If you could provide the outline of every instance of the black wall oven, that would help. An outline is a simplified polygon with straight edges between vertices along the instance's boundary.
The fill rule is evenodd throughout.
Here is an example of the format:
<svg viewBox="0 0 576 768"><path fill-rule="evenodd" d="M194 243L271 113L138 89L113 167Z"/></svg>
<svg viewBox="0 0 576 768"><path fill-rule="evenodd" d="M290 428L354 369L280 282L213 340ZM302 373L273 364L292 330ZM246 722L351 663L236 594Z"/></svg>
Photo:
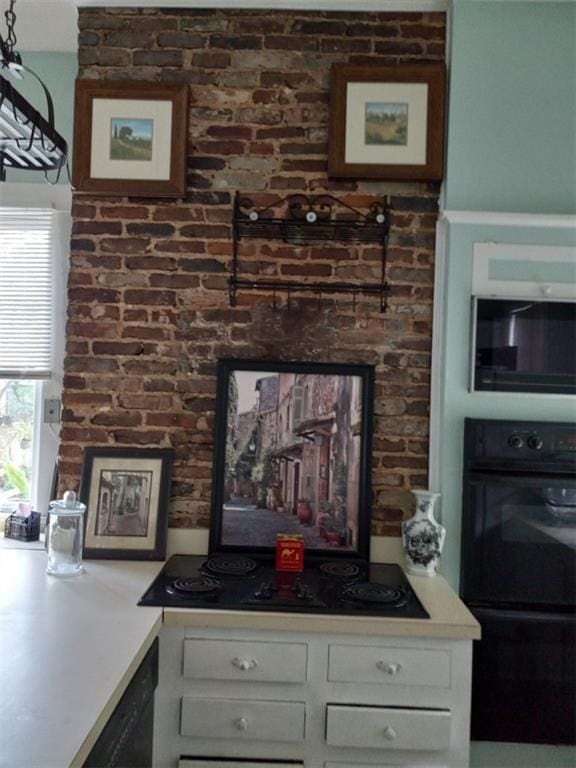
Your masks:
<svg viewBox="0 0 576 768"><path fill-rule="evenodd" d="M576 586L576 424L467 419L465 425L461 596L482 626L483 637L474 650L472 709L472 739L484 740L560 744L575 743L576 704L575 632Z"/></svg>

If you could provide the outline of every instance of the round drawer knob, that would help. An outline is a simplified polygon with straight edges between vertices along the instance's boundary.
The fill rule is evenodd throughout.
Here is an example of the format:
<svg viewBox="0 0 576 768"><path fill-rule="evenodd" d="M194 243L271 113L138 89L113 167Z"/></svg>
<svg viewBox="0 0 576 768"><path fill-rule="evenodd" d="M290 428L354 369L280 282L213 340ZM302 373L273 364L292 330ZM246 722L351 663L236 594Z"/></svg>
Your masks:
<svg viewBox="0 0 576 768"><path fill-rule="evenodd" d="M392 727L388 726L384 729L384 730L383 734L386 740L391 741L393 741L396 737L396 732Z"/></svg>
<svg viewBox="0 0 576 768"><path fill-rule="evenodd" d="M248 671L253 669L257 667L257 661L254 659L250 659L235 657L237 658L232 659L232 665L241 671Z"/></svg>
<svg viewBox="0 0 576 768"><path fill-rule="evenodd" d="M248 722L246 718L242 717L238 719L237 719L235 724L238 731L246 731L248 727Z"/></svg>
<svg viewBox="0 0 576 768"><path fill-rule="evenodd" d="M387 675L392 676L396 675L402 669L401 664L381 661L378 661L376 665L378 669L386 673Z"/></svg>

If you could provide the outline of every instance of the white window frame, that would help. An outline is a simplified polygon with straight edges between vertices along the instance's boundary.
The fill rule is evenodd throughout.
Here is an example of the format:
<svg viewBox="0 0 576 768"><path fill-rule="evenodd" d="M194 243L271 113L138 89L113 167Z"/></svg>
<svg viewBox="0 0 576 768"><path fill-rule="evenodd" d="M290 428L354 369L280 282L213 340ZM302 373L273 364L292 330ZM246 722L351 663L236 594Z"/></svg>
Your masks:
<svg viewBox="0 0 576 768"><path fill-rule="evenodd" d="M61 400L63 383L63 368L65 348L65 331L67 307L67 280L69 263L71 223L71 188L67 185L24 183L0 183L0 207L37 208L51 208L53 212L53 234L52 241L54 270L52 344L53 364L51 378L34 382L35 386L34 436L32 452L31 501L34 510L43 514L47 512L54 471L58 455L60 424L45 424L43 415L45 399Z"/></svg>

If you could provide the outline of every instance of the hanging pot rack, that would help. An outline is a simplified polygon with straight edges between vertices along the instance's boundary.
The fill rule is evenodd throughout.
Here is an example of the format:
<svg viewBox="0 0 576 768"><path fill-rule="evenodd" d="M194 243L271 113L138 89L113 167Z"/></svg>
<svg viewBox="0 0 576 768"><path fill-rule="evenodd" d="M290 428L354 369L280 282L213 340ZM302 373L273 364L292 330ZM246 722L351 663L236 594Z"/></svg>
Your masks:
<svg viewBox="0 0 576 768"><path fill-rule="evenodd" d="M16 38L14 32L15 16L13 8L15 0L11 0L10 7L5 14L8 31L6 41L0 35L0 182L6 180L6 168L22 170L44 171L45 175L50 171L60 171L67 161L68 148L66 142L54 127L54 111L52 99L46 86L35 72L22 64L20 55L14 49ZM47 117L45 117L20 94L4 74L21 80L23 72L28 73L38 81L46 97Z"/></svg>

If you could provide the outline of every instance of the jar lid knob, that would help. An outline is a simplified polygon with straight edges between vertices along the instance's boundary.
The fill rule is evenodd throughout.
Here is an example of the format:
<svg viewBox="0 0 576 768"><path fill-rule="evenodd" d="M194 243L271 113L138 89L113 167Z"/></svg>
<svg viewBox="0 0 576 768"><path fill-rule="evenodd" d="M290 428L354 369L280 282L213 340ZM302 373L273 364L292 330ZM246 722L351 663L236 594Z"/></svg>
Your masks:
<svg viewBox="0 0 576 768"><path fill-rule="evenodd" d="M69 508L74 508L76 505L76 494L73 490L69 490L64 493L63 497L64 505Z"/></svg>

